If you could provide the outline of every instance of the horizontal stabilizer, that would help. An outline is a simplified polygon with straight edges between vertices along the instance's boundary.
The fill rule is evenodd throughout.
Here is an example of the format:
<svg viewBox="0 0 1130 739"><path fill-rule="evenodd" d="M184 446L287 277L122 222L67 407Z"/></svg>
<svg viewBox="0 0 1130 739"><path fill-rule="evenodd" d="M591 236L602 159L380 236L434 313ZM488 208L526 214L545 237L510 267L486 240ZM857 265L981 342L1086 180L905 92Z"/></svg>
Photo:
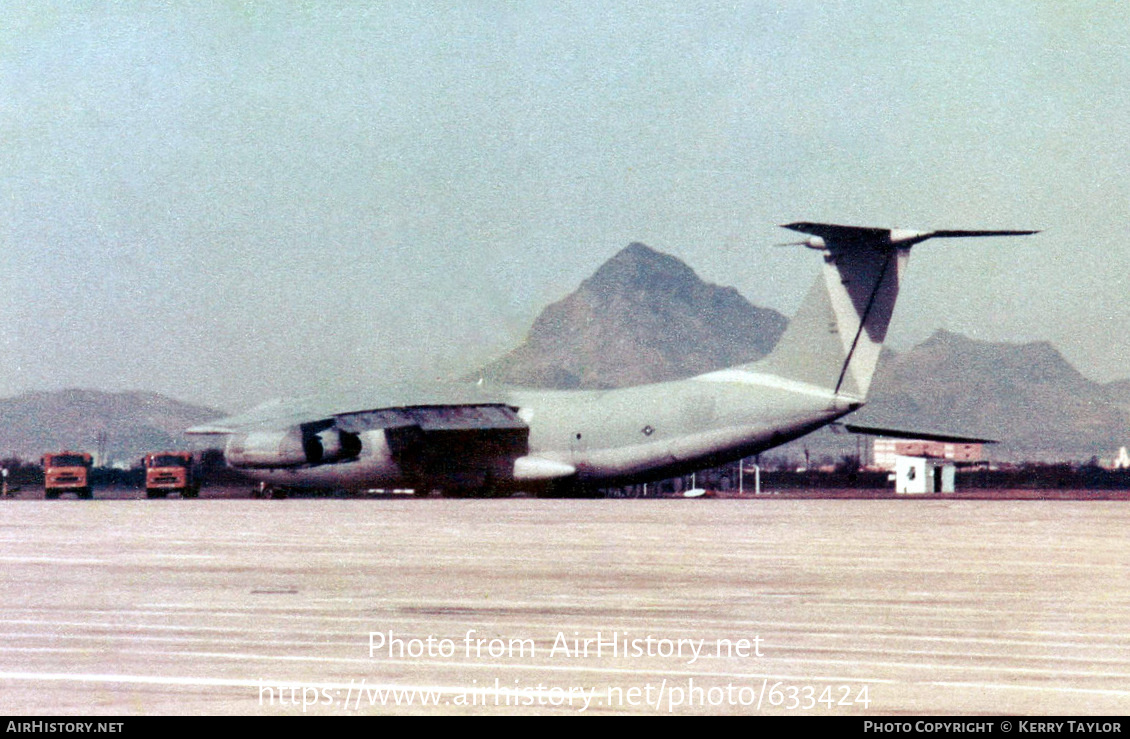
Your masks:
<svg viewBox="0 0 1130 739"><path fill-rule="evenodd" d="M928 431L918 431L855 425L857 424L842 424L843 428L852 433L892 438L897 438L917 440L959 443L972 443L995 444L997 440L983 438L962 436Z"/></svg>
<svg viewBox="0 0 1130 739"><path fill-rule="evenodd" d="M955 237L977 237L1000 236L1008 236L1031 235L1039 233L1039 230L940 230L938 231L930 232L930 237L934 238Z"/></svg>
<svg viewBox="0 0 1130 739"><path fill-rule="evenodd" d="M1040 232L1033 230L952 230L918 231L913 230L850 226L807 222L793 222L782 227L817 237L818 241L810 239L802 244L815 248L823 248L831 243L848 246L858 244L901 246L911 246L931 238L984 237L1030 235Z"/></svg>
<svg viewBox="0 0 1130 739"><path fill-rule="evenodd" d="M782 227L810 235L796 244L821 252L824 262L823 271L771 354L758 364L756 370L827 389L851 402L865 401L898 295L900 283L912 246L934 237L1016 236L1037 233L1029 230L950 230L920 231L807 222L792 222Z"/></svg>

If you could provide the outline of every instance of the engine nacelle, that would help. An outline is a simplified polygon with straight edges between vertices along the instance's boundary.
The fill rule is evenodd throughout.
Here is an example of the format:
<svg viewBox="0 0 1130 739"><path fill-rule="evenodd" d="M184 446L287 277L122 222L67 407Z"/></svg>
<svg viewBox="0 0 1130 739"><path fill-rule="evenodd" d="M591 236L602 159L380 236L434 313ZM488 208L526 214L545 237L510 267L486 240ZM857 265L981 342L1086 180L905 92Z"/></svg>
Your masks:
<svg viewBox="0 0 1130 739"><path fill-rule="evenodd" d="M324 422L293 427L282 431L263 431L235 434L230 437L225 450L225 456L229 464L238 468L273 468L325 464L356 457L360 454L362 446L360 438L357 434L340 430Z"/></svg>
<svg viewBox="0 0 1130 739"><path fill-rule="evenodd" d="M225 450L225 458L230 466L258 468L299 466L308 462L301 428L294 427L284 431L265 431L234 434L229 438Z"/></svg>

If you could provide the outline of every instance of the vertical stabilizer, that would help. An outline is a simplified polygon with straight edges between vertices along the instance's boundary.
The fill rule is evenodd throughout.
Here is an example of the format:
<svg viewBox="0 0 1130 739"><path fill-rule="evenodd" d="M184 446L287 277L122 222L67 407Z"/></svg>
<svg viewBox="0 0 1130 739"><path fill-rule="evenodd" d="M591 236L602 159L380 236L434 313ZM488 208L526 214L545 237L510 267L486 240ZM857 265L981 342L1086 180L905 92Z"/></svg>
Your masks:
<svg viewBox="0 0 1130 739"><path fill-rule="evenodd" d="M823 271L772 353L749 368L808 383L862 400L866 398L893 312L901 280L913 245L934 237L1029 235L1035 231L944 231L924 232L801 222L788 224L783 227L811 235L799 244L821 252L824 258Z"/></svg>

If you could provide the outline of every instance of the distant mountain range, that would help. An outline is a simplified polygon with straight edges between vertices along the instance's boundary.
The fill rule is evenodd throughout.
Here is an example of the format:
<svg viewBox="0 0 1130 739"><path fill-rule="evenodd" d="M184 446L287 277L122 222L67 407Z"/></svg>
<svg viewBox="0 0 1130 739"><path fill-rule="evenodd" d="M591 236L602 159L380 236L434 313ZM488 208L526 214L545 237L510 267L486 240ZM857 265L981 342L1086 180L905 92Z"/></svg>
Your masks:
<svg viewBox="0 0 1130 739"><path fill-rule="evenodd" d="M1039 460L1113 457L1121 445L1130 445L1130 413L1120 398L1126 399L1125 382L1105 385L1086 379L1047 342L1015 344L976 341L952 332L938 331L922 344L881 364L874 385L874 396L859 416L861 422L883 425L915 423L928 429L957 430L1002 441L1000 447L991 451L993 456Z"/></svg>
<svg viewBox="0 0 1130 739"><path fill-rule="evenodd" d="M133 392L115 393L73 389L54 392L35 392L0 401L0 457L17 456L26 461L37 461L44 452L68 449L96 453L102 445L108 461L134 463L149 451L186 448L187 441L182 432L190 426L220 417L223 413L214 409L186 404L155 393Z"/></svg>
<svg viewBox="0 0 1130 739"><path fill-rule="evenodd" d="M611 388L686 377L758 359L769 352L783 331L787 320L775 311L753 306L735 290L705 283L682 261L634 242L602 266L573 293L541 311L521 346L472 375L503 383L550 388ZM868 405L850 419L859 424L951 432L998 439L1003 443L990 449L992 459L1054 461L1113 457L1120 446L1130 445L1130 379L1103 385L1084 378L1048 343L1011 344L978 341L940 330L919 346L900 354L884 350ZM32 393L0 401L0 455L35 460L45 451L68 448L96 452L101 434L109 459L132 462L148 451L185 446L184 428L225 415L222 411L183 403L152 393L104 393L87 390L69 390L52 393ZM860 444L855 437L824 430L768 454L801 457L806 448L815 460L855 453Z"/></svg>

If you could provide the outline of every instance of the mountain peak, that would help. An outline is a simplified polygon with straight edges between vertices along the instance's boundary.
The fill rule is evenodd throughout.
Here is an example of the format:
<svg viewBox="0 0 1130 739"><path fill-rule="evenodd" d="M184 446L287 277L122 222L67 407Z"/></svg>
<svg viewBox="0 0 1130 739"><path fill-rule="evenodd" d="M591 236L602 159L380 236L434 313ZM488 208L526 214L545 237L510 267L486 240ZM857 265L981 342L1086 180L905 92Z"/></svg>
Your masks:
<svg viewBox="0 0 1130 739"><path fill-rule="evenodd" d="M582 283L581 289L600 294L607 294L622 291L672 291L683 297L702 282L691 268L675 257L657 251L640 242L632 242L606 262L589 278Z"/></svg>
<svg viewBox="0 0 1130 739"><path fill-rule="evenodd" d="M970 344L975 343L973 339L958 333L939 328L934 331L926 340L922 342L919 346L925 348L936 345L951 345Z"/></svg>
<svg viewBox="0 0 1130 739"><path fill-rule="evenodd" d="M572 294L546 308L536 319L523 345L483 369L483 376L505 383L540 387L573 388L607 388L674 379L751 361L765 355L783 332L787 320L777 312L752 306L734 289L705 283L681 260L634 241L606 262Z"/></svg>
<svg viewBox="0 0 1130 739"><path fill-rule="evenodd" d="M1001 439L1004 443L996 454L1028 456L1035 459L1056 455L1085 457L1110 452L1130 430L1126 415L1110 399L1110 391L1084 377L1047 340L1025 343L990 342L939 329L922 343L881 366L874 393L863 416L870 424L909 428L936 428Z"/></svg>
<svg viewBox="0 0 1130 739"><path fill-rule="evenodd" d="M939 329L904 359L908 361L927 361L926 357L947 357L949 366L946 371L952 374L970 371L974 367L987 370L993 367L996 374L1007 374L1017 380L1051 382L1073 385L1088 382L1060 353L1050 342L1043 340L1017 344L979 340L945 330ZM942 371L939 366L934 371Z"/></svg>

